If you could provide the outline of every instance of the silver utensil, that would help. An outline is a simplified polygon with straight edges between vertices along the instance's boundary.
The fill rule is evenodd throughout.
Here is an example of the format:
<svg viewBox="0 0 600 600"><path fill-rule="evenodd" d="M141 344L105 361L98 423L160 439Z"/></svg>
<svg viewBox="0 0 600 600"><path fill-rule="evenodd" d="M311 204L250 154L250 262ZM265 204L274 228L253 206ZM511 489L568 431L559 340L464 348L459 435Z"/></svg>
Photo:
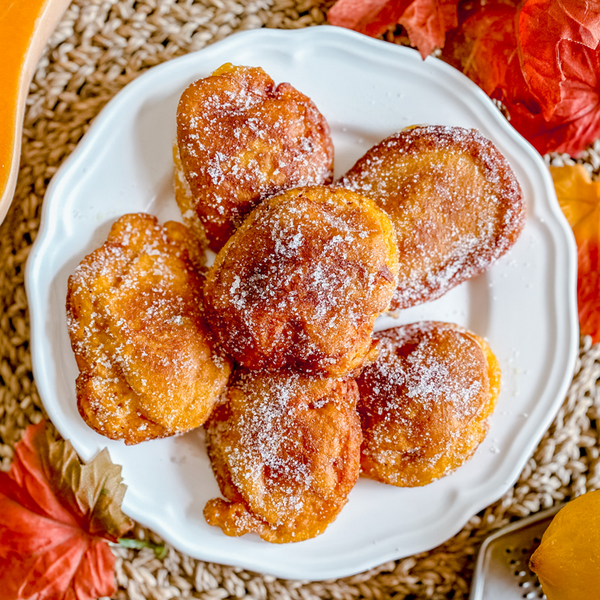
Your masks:
<svg viewBox="0 0 600 600"><path fill-rule="evenodd" d="M541 600L546 598L536 574L529 569L529 559L541 541L541 537L555 515L564 505L559 505L550 509L520 520L505 527L486 538L482 545L477 559L470 596L470 600Z"/></svg>

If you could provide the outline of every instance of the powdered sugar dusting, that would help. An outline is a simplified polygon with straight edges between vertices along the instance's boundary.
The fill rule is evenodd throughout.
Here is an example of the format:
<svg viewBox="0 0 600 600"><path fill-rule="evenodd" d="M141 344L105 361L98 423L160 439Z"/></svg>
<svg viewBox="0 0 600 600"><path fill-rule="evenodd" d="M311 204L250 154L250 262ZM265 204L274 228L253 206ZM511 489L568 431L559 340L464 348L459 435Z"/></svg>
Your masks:
<svg viewBox="0 0 600 600"><path fill-rule="evenodd" d="M162 435L170 435L199 425L205 420L216 398L225 385L229 371L228 363L221 358L214 360L207 330L203 322L201 280L195 272L190 256L195 250L196 242L183 225L174 222L161 227L153 216L141 215L125 215L112 228L107 243L84 259L70 278L67 302L67 321L72 344L85 385L78 383L80 405L89 403L95 419L95 428L108 435L112 427L105 400L111 395L112 413L126 421L126 412L140 415L163 428ZM137 444L136 432L129 427L124 439ZM144 432L148 425L138 422L138 431Z"/></svg>
<svg viewBox="0 0 600 600"><path fill-rule="evenodd" d="M407 463L413 463L425 479L428 469L436 469L446 459L450 470L458 465L448 459L469 436L485 433L485 426L480 425L481 417L487 417L491 395L486 357L477 338L462 328L450 324L431 322L423 322L382 331L374 335L380 342L380 352L377 361L366 368L358 381L361 394L359 406L365 439L362 454L375 465L374 470L396 484L406 478ZM465 444L469 450L473 444Z"/></svg>
<svg viewBox="0 0 600 600"><path fill-rule="evenodd" d="M304 369L329 371L348 359L355 368L370 347L370 334L375 317L387 307L395 285L396 258L393 231L388 219L372 205L368 210L359 196L346 191L315 187L298 189L268 201L259 207L243 228L238 231L217 259L207 279L206 292L209 320L214 331L230 354L248 368L277 368L296 365Z"/></svg>
<svg viewBox="0 0 600 600"><path fill-rule="evenodd" d="M399 284L392 303L392 308L404 308L439 297L456 285L484 271L514 244L524 224L524 209L519 186L507 162L493 144L476 131L456 127L420 126L394 134L370 150L339 182L348 188L373 198L391 217L397 231L400 260Z"/></svg>
<svg viewBox="0 0 600 600"><path fill-rule="evenodd" d="M290 380L275 382L266 396L250 399L255 402L254 411L246 411L242 419L240 444L230 451L228 464L233 482L238 487L258 489L265 485L266 472L270 473L267 477L277 481L276 499L278 519L273 525L277 526L282 524L282 517L292 512L300 512L303 508L304 502L303 498L313 482L313 477L304 455L293 451L293 447L299 442L293 439L293 432L296 427L300 408L293 401L298 393L299 376L292 375ZM252 497L252 503L261 512L265 510L265 497Z"/></svg>
<svg viewBox="0 0 600 600"><path fill-rule="evenodd" d="M333 147L326 121L309 99L288 84L276 85L261 69L229 66L217 70L218 75L194 82L184 93L178 108L178 141L184 170L194 197L196 209L205 227L213 250L218 251L242 220L260 200L288 188L325 183L332 178Z"/></svg>
<svg viewBox="0 0 600 600"><path fill-rule="evenodd" d="M266 528L293 539L300 539L312 530L321 530L334 518L346 501L347 495L357 479L359 470L360 429L355 407L358 395L354 382L338 380L313 380L298 374L280 374L268 376L259 373L241 372L228 394L228 404L218 408L207 424L210 455L219 481L229 480L243 499L243 504L265 522ZM249 523L245 520L237 525L242 533ZM227 487L221 486L226 496L232 496Z"/></svg>

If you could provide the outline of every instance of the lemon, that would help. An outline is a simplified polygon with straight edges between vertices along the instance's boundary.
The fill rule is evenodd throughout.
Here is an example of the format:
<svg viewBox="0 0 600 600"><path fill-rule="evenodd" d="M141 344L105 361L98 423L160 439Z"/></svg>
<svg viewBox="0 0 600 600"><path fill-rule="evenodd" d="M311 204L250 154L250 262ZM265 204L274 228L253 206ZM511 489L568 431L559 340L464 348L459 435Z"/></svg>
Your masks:
<svg viewBox="0 0 600 600"><path fill-rule="evenodd" d="M542 538L540 545L531 558L530 567L538 576L548 600L597 600L600 596L600 490L582 495L570 502L557 513Z"/></svg>

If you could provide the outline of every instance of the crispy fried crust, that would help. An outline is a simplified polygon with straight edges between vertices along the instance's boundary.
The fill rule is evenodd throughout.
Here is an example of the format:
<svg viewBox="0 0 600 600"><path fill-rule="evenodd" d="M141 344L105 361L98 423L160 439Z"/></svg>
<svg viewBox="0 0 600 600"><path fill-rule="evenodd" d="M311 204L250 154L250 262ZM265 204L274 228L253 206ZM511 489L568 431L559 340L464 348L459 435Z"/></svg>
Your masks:
<svg viewBox="0 0 600 600"><path fill-rule="evenodd" d="M208 275L205 286L207 319L222 347L240 364L248 368L273 370L284 368L333 376L342 376L360 367L373 348L371 334L375 317L387 308L395 286L398 260L393 229L389 219L373 202L350 191L317 187L292 189L259 205L222 249Z"/></svg>
<svg viewBox="0 0 600 600"><path fill-rule="evenodd" d="M211 250L218 252L244 218L262 199L293 187L331 182L333 172L333 147L327 122L310 99L285 82L277 86L261 68L235 67L226 63L211 76L192 83L182 94L177 111L177 139L184 173L190 188L196 211L205 229Z"/></svg>
<svg viewBox="0 0 600 600"><path fill-rule="evenodd" d="M193 197L191 190L184 173L178 146L174 141L172 150L174 165L174 175L173 184L175 200L180 210L183 221L196 237L198 241L198 253L202 258L203 267L205 263L206 250L208 247L208 241L206 237L206 232L195 209L196 203Z"/></svg>
<svg viewBox="0 0 600 600"><path fill-rule="evenodd" d="M343 508L359 474L361 433L356 407L358 392L354 380L314 379L298 375L246 372L240 374L235 383L228 391L226 403L217 407L206 424L209 457L221 491L226 499L211 499L206 506L203 514L210 525L219 526L228 536L240 536L253 531L268 542L283 543L301 541L320 535Z"/></svg>
<svg viewBox="0 0 600 600"><path fill-rule="evenodd" d="M437 322L421 322L412 325L396 327L373 335L380 341L380 353L376 362L365 369L358 380L361 399L358 405L364 436L361 460L364 475L382 482L404 487L423 486L451 472L470 458L487 433L487 421L495 405L500 385L500 369L486 341L474 334L455 325Z"/></svg>
<svg viewBox="0 0 600 600"><path fill-rule="evenodd" d="M525 214L520 187L507 161L491 142L476 131L457 127L433 126L420 126L407 129L391 136L369 150L340 181L341 185L370 197L390 216L397 232L400 261L399 283L392 302L392 309L402 309L437 298L464 281L483 272L514 244L523 227Z"/></svg>
<svg viewBox="0 0 600 600"><path fill-rule="evenodd" d="M229 361L215 354L202 309L202 282L196 268L200 260L195 239L184 225L171 221L160 227L155 217L143 214L124 215L112 226L107 242L84 259L68 280L67 317L71 343L80 372L77 382L78 409L85 422L99 433L113 439L122 439L129 444L185 432L202 424L207 418L218 396L225 388L230 372Z"/></svg>

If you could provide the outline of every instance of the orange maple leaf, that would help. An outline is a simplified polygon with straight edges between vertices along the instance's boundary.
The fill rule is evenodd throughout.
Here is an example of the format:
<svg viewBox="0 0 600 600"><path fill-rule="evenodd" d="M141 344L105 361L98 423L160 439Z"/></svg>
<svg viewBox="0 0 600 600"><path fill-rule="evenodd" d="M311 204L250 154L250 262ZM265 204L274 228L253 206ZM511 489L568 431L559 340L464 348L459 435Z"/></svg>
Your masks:
<svg viewBox="0 0 600 600"><path fill-rule="evenodd" d="M349 28L373 37L379 36L391 25L400 24L405 27L412 45L416 47L424 60L436 47L443 48L447 31L458 26L457 8L458 0L338 0L328 13L328 20L333 25Z"/></svg>
<svg viewBox="0 0 600 600"><path fill-rule="evenodd" d="M15 456L9 473L0 473L0 600L94 600L101 596L110 596L115 592L114 557L105 538L115 540L132 527L132 522L120 512L119 505L125 488L120 481L120 468L111 463L107 452L103 451L89 465L82 465L69 442L54 440L46 428L45 421L28 427L23 438L15 447Z"/></svg>
<svg viewBox="0 0 600 600"><path fill-rule="evenodd" d="M481 87L491 97L501 101L509 112L512 125L542 153L554 151L576 155L600 135L600 7L585 0L524 0L519 3L509 0L491 0L472 12L459 28L451 32L445 46L443 58L461 70Z"/></svg>
<svg viewBox="0 0 600 600"><path fill-rule="evenodd" d="M577 290L580 327L582 335L590 335L595 343L600 342L600 182L592 181L586 169L580 165L556 167L550 168L560 206L573 230L578 248L578 277Z"/></svg>

